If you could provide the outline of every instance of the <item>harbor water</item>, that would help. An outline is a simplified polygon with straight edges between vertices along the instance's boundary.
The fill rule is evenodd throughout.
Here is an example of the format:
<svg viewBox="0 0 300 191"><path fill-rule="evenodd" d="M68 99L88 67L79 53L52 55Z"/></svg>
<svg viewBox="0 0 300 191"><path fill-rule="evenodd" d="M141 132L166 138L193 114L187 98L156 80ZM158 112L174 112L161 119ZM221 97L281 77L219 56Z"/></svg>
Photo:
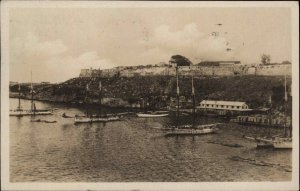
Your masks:
<svg viewBox="0 0 300 191"><path fill-rule="evenodd" d="M50 107L56 108L53 115L45 116L38 116L10 117L10 140L9 144L10 152L10 182L73 182L77 181L84 182L182 182L237 181L286 181L291 180L292 150L256 149L256 143L242 137L246 133L264 132L258 127L245 127L215 118L198 117L196 121L199 124L221 122L219 133L210 135L179 137L164 137L165 130L160 129L175 123L175 118L170 117L154 118L138 118L134 116L128 116L119 121L104 123L96 123L74 124L74 118L63 118L61 114L66 113L69 117L78 114L83 114L84 109L56 103L42 102L36 101L37 109ZM31 122L32 118L53 121L58 121L55 123ZM18 99L10 99L10 109L17 108ZM22 108L30 108L30 101L22 100ZM189 116L182 116L180 120L182 124L184 119L189 120Z"/></svg>

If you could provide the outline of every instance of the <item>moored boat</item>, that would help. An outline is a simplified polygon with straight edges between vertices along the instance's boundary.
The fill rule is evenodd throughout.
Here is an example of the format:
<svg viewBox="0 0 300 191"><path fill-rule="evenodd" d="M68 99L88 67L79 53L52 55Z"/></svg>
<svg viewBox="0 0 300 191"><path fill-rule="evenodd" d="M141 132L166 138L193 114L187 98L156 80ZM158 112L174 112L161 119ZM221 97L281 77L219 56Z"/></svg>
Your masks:
<svg viewBox="0 0 300 191"><path fill-rule="evenodd" d="M93 117L79 116L75 116L74 121L76 123L84 123L99 122L105 122L116 121L122 119L118 116L102 117Z"/></svg>
<svg viewBox="0 0 300 191"><path fill-rule="evenodd" d="M18 100L18 105L17 109L11 110L9 110L9 115L11 116L15 116L20 117L24 116L41 115L51 115L53 114L53 110L47 109L36 109L36 106L33 99L34 93L33 86L31 82L31 92L30 90L31 96L31 108L29 109L23 109L21 106L21 90L20 83L18 89L19 93Z"/></svg>
<svg viewBox="0 0 300 191"><path fill-rule="evenodd" d="M292 149L292 139L290 138L281 138L277 137L273 142L273 145L274 149Z"/></svg>
<svg viewBox="0 0 300 191"><path fill-rule="evenodd" d="M219 129L213 124L210 125L212 126L207 125L201 126L202 125L197 126L194 128L191 126L179 126L170 131L165 134L165 136L169 136L176 135L174 136L187 135L200 135L211 134L216 133Z"/></svg>
<svg viewBox="0 0 300 191"><path fill-rule="evenodd" d="M24 116L39 115L52 115L53 113L53 111L51 110L32 110L26 109L28 110L22 109L18 110L18 109L16 110L10 110L10 114L8 115L13 116L21 116L19 117Z"/></svg>
<svg viewBox="0 0 300 191"><path fill-rule="evenodd" d="M216 126L221 123L212 124L196 125L195 124L195 93L193 75L192 78L192 98L193 102L192 117L192 124L178 125L179 113L180 113L179 110L180 107L179 102L179 94L178 75L178 69L176 66L177 89L177 117L177 121L176 126L172 126L169 130L165 135L166 136L183 136L194 135L192 136L198 135L202 135L215 133L219 130L218 129Z"/></svg>
<svg viewBox="0 0 300 191"><path fill-rule="evenodd" d="M137 113L137 116L141 118L153 118L160 117L164 117L170 115L167 113Z"/></svg>
<svg viewBox="0 0 300 191"><path fill-rule="evenodd" d="M117 121L121 119L122 115L106 114L108 115L92 115L87 111L86 110L86 115L82 116L80 116L76 115L74 118L74 123L84 123L101 122L108 122ZM99 100L100 108L100 112L101 114L102 105L101 101L102 95L102 88L101 81L99 81L100 98ZM89 88L89 84L87 84L86 87L86 91L85 102L86 102L88 94Z"/></svg>

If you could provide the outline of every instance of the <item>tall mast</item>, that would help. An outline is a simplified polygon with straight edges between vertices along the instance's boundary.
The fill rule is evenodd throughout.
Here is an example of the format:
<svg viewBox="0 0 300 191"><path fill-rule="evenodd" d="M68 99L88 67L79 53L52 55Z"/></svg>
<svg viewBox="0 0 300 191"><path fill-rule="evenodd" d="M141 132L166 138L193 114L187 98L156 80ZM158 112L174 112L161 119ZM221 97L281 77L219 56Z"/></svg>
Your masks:
<svg viewBox="0 0 300 191"><path fill-rule="evenodd" d="M100 80L99 82L99 86L100 96L99 94L100 98L99 100L100 108L100 113L101 115L102 105L102 85Z"/></svg>
<svg viewBox="0 0 300 191"><path fill-rule="evenodd" d="M287 126L286 128L287 124L287 98L288 100L287 95L287 93L286 88L287 90L286 85L287 87L286 83L287 85L286 80L286 74L285 76L285 88L284 103L284 116L285 114L284 119L285 119L284 122L284 133L286 138L287 136Z"/></svg>
<svg viewBox="0 0 300 191"><path fill-rule="evenodd" d="M89 88L89 84L87 82L86 87L86 94L84 100L84 104L88 104L87 103L87 100ZM89 115L88 110L88 106L86 105L86 116L88 116Z"/></svg>
<svg viewBox="0 0 300 191"><path fill-rule="evenodd" d="M20 100L21 92L20 93L21 90L20 85L19 83L18 92L19 90L19 95L18 104L18 108L16 109L20 110L21 108Z"/></svg>
<svg viewBox="0 0 300 191"><path fill-rule="evenodd" d="M193 108L193 125L194 127L195 119L195 93L193 75L192 76L192 94Z"/></svg>
<svg viewBox="0 0 300 191"><path fill-rule="evenodd" d="M271 113L272 109L272 96L270 95L269 99L270 105L270 109L268 114L269 116L268 115L269 119L269 123L268 132L267 136L269 137L270 136L272 121Z"/></svg>
<svg viewBox="0 0 300 191"><path fill-rule="evenodd" d="M35 115L35 110L33 98L34 94L33 86L32 81L32 70L31 72L31 109L34 113Z"/></svg>
<svg viewBox="0 0 300 191"><path fill-rule="evenodd" d="M177 92L176 90L177 96L177 115L176 126L178 126L179 116L179 83L178 70L178 66L176 66L176 70L177 84Z"/></svg>
<svg viewBox="0 0 300 191"><path fill-rule="evenodd" d="M286 103L288 98L287 97L287 92L286 88L287 90L286 85L287 87L286 82L286 74L285 77L285 95L284 99Z"/></svg>

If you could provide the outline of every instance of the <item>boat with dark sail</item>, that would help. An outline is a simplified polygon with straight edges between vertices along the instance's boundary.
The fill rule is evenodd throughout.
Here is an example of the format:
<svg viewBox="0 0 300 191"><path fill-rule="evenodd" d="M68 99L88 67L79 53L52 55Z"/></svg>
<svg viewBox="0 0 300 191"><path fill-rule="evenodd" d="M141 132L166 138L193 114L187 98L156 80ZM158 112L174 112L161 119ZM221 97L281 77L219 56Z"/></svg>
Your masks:
<svg viewBox="0 0 300 191"><path fill-rule="evenodd" d="M101 122L106 122L117 121L121 119L121 116L119 115L102 115L101 110L102 112L102 88L101 81L99 81L99 91L100 96L99 100L100 110L100 115L90 114L87 108L85 115L84 116L80 116L76 115L74 119L74 122L77 123L84 123ZM89 88L89 84L87 84L86 87L86 94L84 99L84 103L87 103L88 94Z"/></svg>
<svg viewBox="0 0 300 191"><path fill-rule="evenodd" d="M183 136L190 135L202 135L216 133L218 130L217 125L221 124L220 123L210 124L199 125L195 125L195 93L193 75L192 78L192 98L193 102L192 117L192 124L180 125L179 124L180 107L179 104L179 82L178 67L176 67L177 90L176 92L177 96L177 104L176 109L177 107L176 118L176 125L171 127L169 131L164 135L167 136L176 136L185 135Z"/></svg>

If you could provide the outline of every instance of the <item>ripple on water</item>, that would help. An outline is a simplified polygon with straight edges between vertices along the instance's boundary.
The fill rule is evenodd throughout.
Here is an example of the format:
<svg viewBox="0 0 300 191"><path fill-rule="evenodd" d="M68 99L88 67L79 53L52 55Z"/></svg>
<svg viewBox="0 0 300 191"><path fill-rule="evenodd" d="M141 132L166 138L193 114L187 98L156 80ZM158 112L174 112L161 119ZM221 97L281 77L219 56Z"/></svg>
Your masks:
<svg viewBox="0 0 300 191"><path fill-rule="evenodd" d="M16 118L10 117L10 178L12 182L38 181L70 182L79 181L83 182L124 181L132 182L141 181L155 181L159 182L168 181L281 181L291 180L291 173L278 166L258 166L241 161L232 161L231 157L238 156L291 167L291 151L256 150L253 142L241 138L245 132L258 132L259 128L254 129L240 128L230 125L224 125L219 134L195 137L163 137L164 131L152 128L170 126L173 122L168 118L147 119L131 117L118 122L108 123L83 124L75 125L72 119L67 119L59 117L64 112L71 116L83 112L75 108L66 108L62 105L56 105L58 114L51 116L51 120L56 120L58 123L46 124L30 123L30 118ZM196 123L212 123L215 119L206 119L201 121L202 117ZM37 102L39 108L50 106L49 103ZM224 144L238 144L243 146L237 148L224 146ZM17 104L16 100L11 100L12 104ZM223 144L213 144L208 142L215 142Z"/></svg>

